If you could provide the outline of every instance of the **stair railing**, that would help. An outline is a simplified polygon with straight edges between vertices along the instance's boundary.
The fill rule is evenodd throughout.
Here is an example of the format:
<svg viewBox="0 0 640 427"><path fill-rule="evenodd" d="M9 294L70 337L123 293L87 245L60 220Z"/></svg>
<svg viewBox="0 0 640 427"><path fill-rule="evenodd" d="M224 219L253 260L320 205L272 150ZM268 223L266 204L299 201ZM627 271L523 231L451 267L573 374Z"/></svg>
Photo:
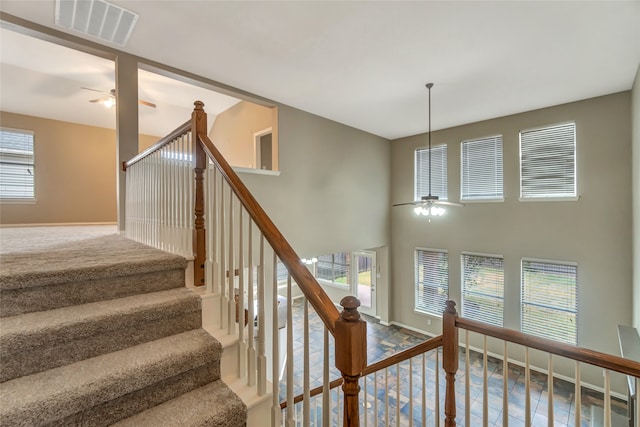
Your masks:
<svg viewBox="0 0 640 427"><path fill-rule="evenodd" d="M407 362L411 373L415 370L413 358L436 358L432 369L435 386L424 375L418 380L424 391L434 393L415 406L434 407L434 424L440 426L440 373L444 373L444 426L455 426L458 408L464 412L465 425L471 425L469 334L480 334L483 338L482 425L488 425L489 401L487 370L488 358L487 337L503 341L503 371L508 372L510 347L516 346L524 348L525 392L524 425L531 425L532 417L530 349L546 353L548 358L547 378L554 379L553 357L567 358L575 362L575 426L581 425L582 365L603 368L604 426L611 426L611 373L633 377L637 390L640 383L640 363L600 352L572 346L459 317L453 301L448 301L443 317L443 334L414 348L367 367L366 350L366 325L357 311L360 302L352 296L342 300L343 311L339 312L310 272L208 137L203 103L196 102L192 118L169 135L122 166L127 173L126 232L128 237L194 259L194 285L208 287L218 297L219 327L237 336L239 347L237 362L242 381L264 395L270 380L272 397L271 426L310 425L311 415L317 416L319 406L323 426L339 425L341 412L343 426L359 426L361 413L366 424L370 419L378 424L378 387L384 387L386 420L399 426L400 406L389 409L388 402L401 398L399 387L394 398L389 385L399 381L397 374ZM456 377L459 373L459 329L464 330L464 402L456 401ZM508 375L503 375L502 424L508 426L509 408ZM304 294L302 319L293 319L294 284ZM312 355L315 363L323 365L322 385L315 388L309 375ZM314 338L310 332L308 310L315 310L322 323ZM332 344L335 349L334 365L343 377L331 382L330 349ZM554 425L553 387L548 387L548 421ZM303 342L302 351L294 350L294 329L300 329ZM304 364L302 381L296 376L294 366ZM318 335L323 336L323 345L313 350ZM359 402L359 390L365 389L364 407ZM371 403L376 411L370 418L367 405ZM311 351L323 353L319 361ZM331 391L342 385L342 394ZM375 397L369 402L371 390Z"/></svg>
<svg viewBox="0 0 640 427"><path fill-rule="evenodd" d="M366 324L358 312L359 301L354 297L343 298L343 309L340 313L302 261L207 135L207 117L202 102L196 101L192 117L169 135L123 165L127 173L126 204L126 237L193 259L193 282L195 286L205 286L216 295L218 307L217 326L228 334L237 336L239 348L237 359L238 372L244 384L264 396L270 381L272 397L271 426L280 425L282 413L280 406L281 395L293 405L295 384L294 365L304 363L304 393L308 395L312 386L309 374L310 344L312 340L307 323L302 320L305 350L302 355L295 353L293 330L301 327L293 316L292 304L296 287L304 296L305 312L311 306L322 320L324 340L322 364L327 388L331 345L335 348L334 364L342 376L343 426L358 426L358 381L366 363ZM293 426L295 421L293 412L286 414L286 425Z"/></svg>
<svg viewBox="0 0 640 427"><path fill-rule="evenodd" d="M629 377L637 389L640 385L640 362L583 348L577 347L468 319L457 316L454 301L448 301L443 316L443 334L366 367L359 381L363 396L360 407L360 418L366 426L456 426L457 421L466 426L510 425L510 415L517 415L516 425L541 425L539 419L533 419L542 407L547 409L542 415L547 425L584 425L583 412L583 390L590 389L589 394L601 393L603 402L601 420L606 427L613 426L611 385L613 374ZM313 426L340 425L339 397L331 391L342 384L342 378L336 378L326 386L313 388L307 395L299 394L290 401L281 402L282 410L295 413L296 426L309 426L308 422L301 421L297 414L304 414L303 402L310 401ZM555 415L554 386L554 361L558 359L568 359L575 367L572 409L563 411L566 422L558 420ZM487 337L502 341L502 393L491 387L488 372L489 359ZM524 371L524 396L510 395L515 386L513 378L508 373L515 368L514 360L509 361L509 354L517 348L524 350L525 357L524 366L517 369ZM542 352L548 362L547 370L541 374L546 377L547 391L534 384L533 368L528 354L533 351ZM582 378L586 370L601 368L603 373L602 388L594 390L594 384L583 383ZM470 334L480 334L483 345L478 354L482 366L472 365L470 355L479 350L470 348ZM634 426L638 426L638 408L631 399L629 411L633 411ZM471 371L482 372L482 380L480 384L471 380ZM540 395L540 403L537 409L533 397L536 392ZM472 398L476 399L473 405L481 404L480 413L476 410L472 411ZM458 335L462 329L465 343L459 344ZM319 419L318 413L331 414L329 419ZM456 394L456 382L462 383L462 389ZM495 400L500 402L498 409Z"/></svg>

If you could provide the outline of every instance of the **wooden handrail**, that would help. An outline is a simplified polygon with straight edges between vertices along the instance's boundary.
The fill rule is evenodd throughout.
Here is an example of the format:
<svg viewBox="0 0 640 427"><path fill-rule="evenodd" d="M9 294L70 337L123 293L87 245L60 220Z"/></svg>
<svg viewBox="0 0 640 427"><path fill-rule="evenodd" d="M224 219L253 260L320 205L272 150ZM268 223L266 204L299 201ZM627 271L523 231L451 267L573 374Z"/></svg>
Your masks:
<svg viewBox="0 0 640 427"><path fill-rule="evenodd" d="M455 323L456 327L511 342L571 359L628 375L640 377L640 363L629 359L624 359L620 357L584 348L572 346L547 339L531 336L515 330L498 327L484 323L464 318L457 317Z"/></svg>
<svg viewBox="0 0 640 427"><path fill-rule="evenodd" d="M256 225L269 243L278 257L287 268L291 276L324 323L328 330L335 336L335 324L339 317L339 313L334 304L323 290L309 270L302 262L300 258L293 249L238 176L206 134L197 134L197 140L211 159L215 161L220 172L234 192L236 196L247 211Z"/></svg>
<svg viewBox="0 0 640 427"><path fill-rule="evenodd" d="M366 367L363 372L363 376L368 375L414 357L418 355L442 346L443 340L442 334L437 336L391 356L387 358Z"/></svg>
<svg viewBox="0 0 640 427"><path fill-rule="evenodd" d="M187 133L191 130L191 120L188 120L170 133L166 136L131 159L122 163L122 170L126 172L127 168L140 161L148 156L154 152L160 149L174 140L179 137Z"/></svg>
<svg viewBox="0 0 640 427"><path fill-rule="evenodd" d="M368 366L362 371L362 376L366 376L404 361L442 346L442 335L440 335L409 348ZM330 390L340 386L343 382L343 378L336 378L328 384ZM311 397L321 394L325 386L319 386L309 391ZM300 403L304 398L304 394L300 394L294 397L294 403ZM287 401L280 402L281 409L287 408Z"/></svg>

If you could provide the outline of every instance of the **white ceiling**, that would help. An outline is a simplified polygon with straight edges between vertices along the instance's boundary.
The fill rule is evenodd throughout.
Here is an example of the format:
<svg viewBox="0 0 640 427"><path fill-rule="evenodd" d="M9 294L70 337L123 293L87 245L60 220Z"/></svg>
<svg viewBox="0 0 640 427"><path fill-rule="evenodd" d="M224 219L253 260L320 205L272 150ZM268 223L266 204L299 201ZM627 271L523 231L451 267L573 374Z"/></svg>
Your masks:
<svg viewBox="0 0 640 427"><path fill-rule="evenodd" d="M432 128L438 129L630 89L640 61L640 1L433 1L321 2L305 1L279 2L199 1L111 1L141 15L127 45L118 49L206 77L390 139L426 131L426 82L432 82ZM54 25L54 0L28 1L1 0L1 11L56 29L79 35ZM109 90L113 86L101 64L92 69L72 67L61 75L79 85ZM32 76L34 86L39 83L45 94L61 91L63 86L47 84L46 76L62 62L54 58ZM177 105L174 91L154 92L141 80L141 97L159 104ZM74 95L90 99L93 94L83 91ZM5 33L1 39L4 62ZM185 102L189 112L193 98ZM150 113L142 106L141 115Z"/></svg>

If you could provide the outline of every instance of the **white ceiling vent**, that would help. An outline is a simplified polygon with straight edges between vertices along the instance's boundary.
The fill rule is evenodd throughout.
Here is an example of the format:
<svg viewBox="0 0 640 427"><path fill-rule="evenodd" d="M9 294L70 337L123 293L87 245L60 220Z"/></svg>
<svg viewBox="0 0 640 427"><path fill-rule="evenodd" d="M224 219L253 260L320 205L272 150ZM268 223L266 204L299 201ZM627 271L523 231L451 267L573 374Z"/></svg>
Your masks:
<svg viewBox="0 0 640 427"><path fill-rule="evenodd" d="M138 19L138 15L132 12L102 0L56 0L55 19L56 24L66 28L70 28L108 42L114 43L122 46L126 44Z"/></svg>

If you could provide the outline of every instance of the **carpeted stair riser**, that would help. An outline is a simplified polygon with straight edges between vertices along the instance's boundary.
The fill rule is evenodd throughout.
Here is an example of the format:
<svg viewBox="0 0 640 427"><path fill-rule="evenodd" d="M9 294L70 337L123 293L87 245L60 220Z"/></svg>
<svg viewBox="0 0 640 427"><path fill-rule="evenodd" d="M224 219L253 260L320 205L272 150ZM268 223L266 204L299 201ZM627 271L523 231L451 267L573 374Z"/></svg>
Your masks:
<svg viewBox="0 0 640 427"><path fill-rule="evenodd" d="M0 384L0 425L61 425L65 419L102 417L111 412L116 419L124 418L160 402L171 399L189 390L218 379L220 375L220 365L221 345L203 330L198 329L142 344L112 353L85 360L36 374L19 378ZM109 405L109 401L119 401Z"/></svg>
<svg viewBox="0 0 640 427"><path fill-rule="evenodd" d="M0 317L7 317L25 313L48 310L64 307L124 297L137 294L147 293L182 287L184 287L184 269L176 269L150 272L128 276L119 276L112 278L106 278L54 284L21 288L4 289L0 290Z"/></svg>
<svg viewBox="0 0 640 427"><path fill-rule="evenodd" d="M114 427L147 427L170 426L195 426L237 427L246 425L246 405L221 380L215 382L194 390L115 424Z"/></svg>
<svg viewBox="0 0 640 427"><path fill-rule="evenodd" d="M186 289L178 289L54 310L46 312L30 313L0 320L0 355L2 362L0 373L0 382L42 371L146 342L201 327L201 302L199 297Z"/></svg>
<svg viewBox="0 0 640 427"><path fill-rule="evenodd" d="M220 375L219 364L212 363L164 380L116 399L91 407L86 410L48 424L47 425L53 427L62 425L67 426L89 426L94 427L107 426L135 415L141 412L168 401L214 381L219 381ZM185 426L189 424L180 423L174 425Z"/></svg>

